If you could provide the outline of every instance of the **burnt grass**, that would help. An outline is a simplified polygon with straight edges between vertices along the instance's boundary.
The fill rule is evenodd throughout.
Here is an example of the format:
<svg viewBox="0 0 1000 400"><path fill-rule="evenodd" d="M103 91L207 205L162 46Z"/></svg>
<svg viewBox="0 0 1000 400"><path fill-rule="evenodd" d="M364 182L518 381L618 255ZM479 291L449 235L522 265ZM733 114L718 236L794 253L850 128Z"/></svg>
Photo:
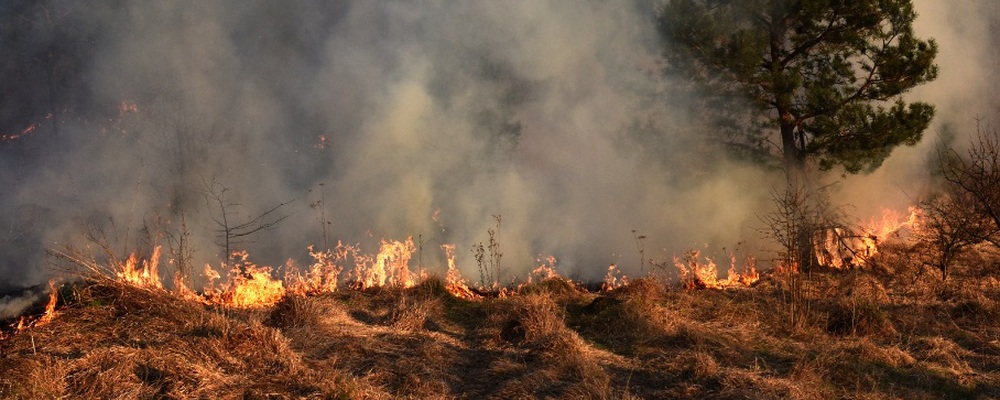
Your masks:
<svg viewBox="0 0 1000 400"><path fill-rule="evenodd" d="M803 398L864 398L939 399L1000 398L1000 271L996 257L975 253L965 257L944 282L936 271L915 265L904 248L881 253L866 270L820 270L794 276L770 273L750 288L686 291L675 285L644 277L611 292L595 292L558 278L523 287L516 296L469 301L451 296L440 279L431 278L408 290L343 291L312 297L290 296L266 309L241 310L183 300L165 291L138 288L107 279L93 279L61 288L58 316L52 321L15 334L8 330L0 343L0 398L208 398L217 399L366 398Z"/></svg>

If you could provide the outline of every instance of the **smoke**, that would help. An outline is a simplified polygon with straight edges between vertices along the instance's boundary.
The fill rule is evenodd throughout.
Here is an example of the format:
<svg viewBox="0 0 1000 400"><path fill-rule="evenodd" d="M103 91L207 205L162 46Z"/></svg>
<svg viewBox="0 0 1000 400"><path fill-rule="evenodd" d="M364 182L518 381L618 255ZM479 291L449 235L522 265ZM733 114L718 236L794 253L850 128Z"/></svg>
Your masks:
<svg viewBox="0 0 1000 400"><path fill-rule="evenodd" d="M1000 87L993 78L1000 59L996 30L1000 25L1000 6L991 2L968 1L944 3L931 0L915 0L914 6L918 16L914 23L914 30L922 37L933 37L938 44L939 53L935 63L940 67L937 80L915 88L906 98L910 100L928 102L936 106L936 116L930 128L924 132L924 139L914 147L898 147L880 169L871 174L846 177L842 185L842 201L852 204L860 215L877 215L881 209L889 207L902 212L933 188L933 176L940 146L951 146L961 151L966 147L976 132L978 120L983 129L1000 123Z"/></svg>
<svg viewBox="0 0 1000 400"><path fill-rule="evenodd" d="M48 296L48 285L37 285L35 286L12 292L0 294L0 320L6 320L13 319L21 315L31 307L42 303Z"/></svg>
<svg viewBox="0 0 1000 400"><path fill-rule="evenodd" d="M62 2L11 2L3 40L17 45L16 58L1 67L13 72L2 82L15 99L0 100L4 135L34 124L36 130L1 144L0 243L0 272L9 287L39 283L48 275L44 249L65 245L94 246L85 233L105 238L121 253L177 240L186 225L195 265L223 260L217 222L224 208L231 225L244 223L285 202L263 222L286 217L272 228L240 239L233 247L248 249L256 262L280 266L286 258L302 259L308 244L359 243L374 251L379 239L403 239L411 234L421 245L419 259L433 271L441 265L440 244L457 243L459 266L470 279L479 276L469 249L500 221L497 235L510 276L523 276L541 255L555 255L563 272L588 279L602 275L609 263L617 263L628 273L638 273L640 248L647 258L665 260L690 248L750 252L760 249L754 230L776 176L729 160L703 143L688 116L668 105L683 101L658 71L658 39L652 22L655 4L635 0L587 1L452 2L444 1L250 1L121 3L75 5ZM962 81L961 73L983 76L988 69L950 54L974 55L990 43L980 25L985 5L944 6L922 0L917 31L937 37L942 51L940 80L915 94L938 104L941 121L962 121L963 103L979 85ZM858 195L885 181L920 182L928 153L927 139L917 147L898 151L877 174L845 180L845 197L875 205L885 200Z"/></svg>

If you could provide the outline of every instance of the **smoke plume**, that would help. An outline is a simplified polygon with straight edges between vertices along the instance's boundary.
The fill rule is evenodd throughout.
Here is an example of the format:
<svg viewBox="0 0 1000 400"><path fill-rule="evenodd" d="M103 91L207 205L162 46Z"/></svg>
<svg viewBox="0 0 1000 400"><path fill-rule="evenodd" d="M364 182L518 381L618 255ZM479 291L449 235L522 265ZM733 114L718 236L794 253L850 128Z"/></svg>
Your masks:
<svg viewBox="0 0 1000 400"><path fill-rule="evenodd" d="M440 244L456 243L459 266L470 279L478 276L469 249L500 221L497 236L509 276L523 276L543 254L555 256L563 273L584 278L600 276L612 262L631 274L649 266L638 255L665 261L691 247L750 253L760 249L754 228L780 175L731 161L703 141L690 117L668 105L684 101L658 70L659 43L654 26L655 3L634 0L478 2L422 1L298 1L230 1L114 2L81 5L50 1L14 1L5 6L2 39L13 55L1 65L6 96L0 103L0 154L0 260L1 288L36 284L48 277L45 249L68 245L93 247L94 239L106 239L119 254L172 241L188 231L194 266L223 261L217 222L224 208L232 225L250 221L277 207L260 222L280 220L273 227L233 241L259 263L275 265L305 256L307 244L360 243L372 251L380 239L403 239L411 234L420 244L420 263L440 272ZM973 2L944 6L928 0L917 2L919 34L936 37L941 48L941 78L914 94L938 104L937 131L950 124L966 132L971 114L990 114L986 77L992 69L997 7ZM898 150L880 172L843 180L843 198L863 204L861 212L903 203L924 180L936 133L930 131L921 146Z"/></svg>

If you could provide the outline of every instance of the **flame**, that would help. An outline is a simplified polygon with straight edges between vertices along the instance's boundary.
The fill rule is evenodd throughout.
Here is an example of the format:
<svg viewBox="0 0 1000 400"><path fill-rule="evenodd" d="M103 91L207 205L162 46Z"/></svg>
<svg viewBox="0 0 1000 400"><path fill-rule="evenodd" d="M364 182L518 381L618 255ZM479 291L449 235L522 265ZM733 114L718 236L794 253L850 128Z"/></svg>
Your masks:
<svg viewBox="0 0 1000 400"><path fill-rule="evenodd" d="M233 258L237 260L229 272L227 283L215 290L213 280L220 275L207 264L205 274L210 279L209 286L204 295L208 302L240 308L250 308L270 306L280 301L286 292L282 281L272 278L272 268L267 266L258 266L248 261L249 255L246 251L233 252Z"/></svg>
<svg viewBox="0 0 1000 400"><path fill-rule="evenodd" d="M881 218L877 220L874 218L870 220L865 231L866 250L873 256L877 252L877 246L880 240L884 242L894 236L899 236L901 231L905 228L913 229L917 227L919 221L922 213L918 206L910 206L908 210L909 214L905 219L901 217L899 213L890 209L883 210Z"/></svg>
<svg viewBox="0 0 1000 400"><path fill-rule="evenodd" d="M214 291L214 282L220 279L221 275L211 267L211 265L206 263L203 272L203 276L205 276L208 280L205 286L205 291L210 292Z"/></svg>
<svg viewBox="0 0 1000 400"><path fill-rule="evenodd" d="M555 270L555 266L558 260L554 256L551 255L543 257L536 258L536 262L540 263L538 267L533 270L529 273L527 281L525 285L533 282L533 279L537 279L538 281L542 281L555 278L562 278Z"/></svg>
<svg viewBox="0 0 1000 400"><path fill-rule="evenodd" d="M681 283L687 290L702 289L721 289L747 287L758 281L760 277L756 269L756 261L752 258L748 258L743 268L743 274L737 271L736 260L735 256L730 255L730 267L727 273L727 279L718 279L718 267L710 257L704 257L705 262L701 262L701 253L696 250L691 250L684 257L684 261L674 256L674 264L679 269Z"/></svg>
<svg viewBox="0 0 1000 400"><path fill-rule="evenodd" d="M339 280L339 276L344 268L336 263L344 260L353 251L353 247L338 243L337 248L323 251L315 251L313 244L308 247L309 255L314 259L314 263L307 269L305 273L301 273L292 260L288 260L286 264L286 272L285 279L290 293L302 296L336 292Z"/></svg>
<svg viewBox="0 0 1000 400"><path fill-rule="evenodd" d="M203 301L203 298L187 286L187 284L184 276L178 271L174 277L174 288L173 293L179 297L183 299L188 300Z"/></svg>
<svg viewBox="0 0 1000 400"><path fill-rule="evenodd" d="M520 292L526 287L536 281L543 282L552 279L556 279L564 281L571 285L576 286L575 282L568 278L561 276L555 269L558 260L553 256L549 255L550 256L540 257L535 260L540 265L528 274L527 281L517 286L515 290L509 291L504 287L499 288L498 293L500 297L506 297Z"/></svg>
<svg viewBox="0 0 1000 400"><path fill-rule="evenodd" d="M820 265L839 269L859 267L863 267L869 259L878 253L878 248L880 244L895 237L899 237L904 230L908 229L912 230L917 228L921 217L921 212L918 207L910 206L909 215L904 218L900 213L890 209L883 210L880 217L870 219L867 223L863 223L862 234L853 234L843 229L837 228L820 231L814 239L815 256Z"/></svg>
<svg viewBox="0 0 1000 400"><path fill-rule="evenodd" d="M48 282L50 291L49 300L46 306L45 311L41 318L33 325L40 326L52 321L57 316L55 309L58 299L58 290L54 279Z"/></svg>
<svg viewBox="0 0 1000 400"><path fill-rule="evenodd" d="M226 279L222 283L222 275L206 263L202 273L207 280L201 295L188 287L184 277L177 273L174 277L172 293L182 298L212 304L243 308L271 306L287 294L303 296L335 292L338 288L341 274L347 261L352 258L355 266L351 273L355 279L350 286L358 290L379 287L411 288L427 276L423 270L412 271L408 265L415 248L411 237L403 241L382 241L379 253L375 255L362 255L356 246L346 245L339 242L336 248L318 252L312 245L307 248L314 262L302 272L292 259L287 262L284 280L273 278L272 268L268 266L258 266L249 261L249 252L241 251L232 254L235 266L228 271ZM158 270L161 249L158 245L149 259L144 261L138 254L132 253L115 274L120 281L137 287L163 289ZM456 268L453 273L457 291L464 284Z"/></svg>
<svg viewBox="0 0 1000 400"><path fill-rule="evenodd" d="M36 319L26 316L20 316L16 325L12 325L15 334L23 331L29 328L42 326L56 319L57 313L55 309L58 301L58 290L55 279L48 281L50 291L49 298L44 313ZM4 340L8 337L2 332L0 332L0 340Z"/></svg>
<svg viewBox="0 0 1000 400"><path fill-rule="evenodd" d="M480 296L475 293L469 288L457 267L455 261L456 246L453 244L444 244L440 246L446 255L448 267L445 285L447 291L456 297L469 300L478 299Z"/></svg>
<svg viewBox="0 0 1000 400"><path fill-rule="evenodd" d="M608 272L602 285L601 290L607 292L628 285L628 277L620 271L616 264L610 264L608 268Z"/></svg>
<svg viewBox="0 0 1000 400"><path fill-rule="evenodd" d="M4 134L0 134L0 142L7 142L12 141L32 133L37 129L37 125L33 123L29 125L19 133Z"/></svg>
<svg viewBox="0 0 1000 400"><path fill-rule="evenodd" d="M222 299L224 304L242 308L270 306L281 300L285 293L282 281L273 279L271 275L271 267L264 267L249 266L241 273L237 269L233 269L230 289L224 292Z"/></svg>
<svg viewBox="0 0 1000 400"><path fill-rule="evenodd" d="M158 267L161 254L161 246L156 246L149 260L142 260L140 265L139 255L133 252L126 262L116 274L120 280L138 287L163 289L163 286L158 273Z"/></svg>
<svg viewBox="0 0 1000 400"><path fill-rule="evenodd" d="M354 279L350 286L356 290L362 290L379 287L389 287L408 288L414 286L427 275L421 270L415 272L410 270L409 264L412 254L416 249L411 236L404 241L390 241L382 240L380 250L373 260L369 257L360 257L356 258L355 268L352 272Z"/></svg>

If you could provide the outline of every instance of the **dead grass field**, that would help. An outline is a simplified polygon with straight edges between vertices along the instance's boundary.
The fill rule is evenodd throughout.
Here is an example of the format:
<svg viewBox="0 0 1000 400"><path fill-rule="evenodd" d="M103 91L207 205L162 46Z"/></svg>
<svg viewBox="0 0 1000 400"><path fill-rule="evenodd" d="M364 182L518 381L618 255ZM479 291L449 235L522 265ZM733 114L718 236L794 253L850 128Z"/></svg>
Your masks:
<svg viewBox="0 0 1000 400"><path fill-rule="evenodd" d="M788 276L767 273L755 286L742 289L689 291L647 277L610 292L590 292L558 277L531 284L512 297L465 300L451 296L440 278L429 278L413 288L337 292L311 297L287 296L271 308L244 310L183 300L163 290L139 288L110 279L95 279L61 287L58 317L0 340L0 398L184 398L253 399L332 398L600 398L621 399L658 398L808 399L825 398L974 399L1000 398L1000 269L995 257L967 255L944 283L934 271L914 265L905 250L888 250L878 257L869 271L820 271L796 276L798 286L791 287Z"/></svg>

